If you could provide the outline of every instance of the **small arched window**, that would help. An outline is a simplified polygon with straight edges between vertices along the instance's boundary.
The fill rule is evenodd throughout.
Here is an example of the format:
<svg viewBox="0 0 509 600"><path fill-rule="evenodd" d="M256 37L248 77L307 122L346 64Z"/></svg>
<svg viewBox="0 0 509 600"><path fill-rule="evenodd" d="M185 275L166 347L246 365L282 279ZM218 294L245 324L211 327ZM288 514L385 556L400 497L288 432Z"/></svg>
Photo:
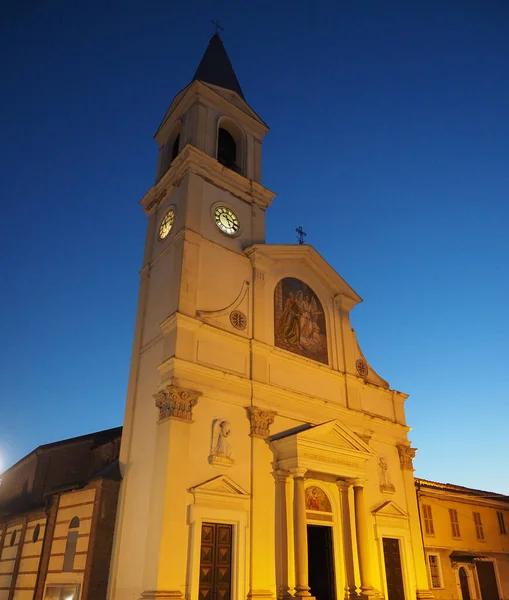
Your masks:
<svg viewBox="0 0 509 600"><path fill-rule="evenodd" d="M237 150L236 143L232 135L224 128L219 128L218 134L217 157L218 162L230 169L237 171L239 170L237 164Z"/></svg>
<svg viewBox="0 0 509 600"><path fill-rule="evenodd" d="M36 543L38 539L40 534L40 525L41 524L37 523L34 529L32 538L32 542Z"/></svg>
<svg viewBox="0 0 509 600"><path fill-rule="evenodd" d="M170 164L177 157L179 153L180 139L180 134L177 134L177 135L173 143L172 148Z"/></svg>
<svg viewBox="0 0 509 600"><path fill-rule="evenodd" d="M14 546L15 542L16 543L17 532L18 531L14 530L11 535L10 542L10 547Z"/></svg>
<svg viewBox="0 0 509 600"><path fill-rule="evenodd" d="M76 516L72 518L69 527L69 531L67 537L62 571L72 571L73 569L77 543L78 537L78 530L80 523L80 519Z"/></svg>

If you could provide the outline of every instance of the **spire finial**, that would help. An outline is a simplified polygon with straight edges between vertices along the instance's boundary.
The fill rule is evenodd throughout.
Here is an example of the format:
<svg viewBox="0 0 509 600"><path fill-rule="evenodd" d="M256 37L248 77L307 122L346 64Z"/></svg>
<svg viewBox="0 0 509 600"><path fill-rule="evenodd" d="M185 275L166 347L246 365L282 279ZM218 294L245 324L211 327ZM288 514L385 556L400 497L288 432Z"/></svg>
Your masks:
<svg viewBox="0 0 509 600"><path fill-rule="evenodd" d="M218 30L224 31L224 29L220 24L218 20L215 21L211 20L211 22L215 27L215 34L218 34Z"/></svg>

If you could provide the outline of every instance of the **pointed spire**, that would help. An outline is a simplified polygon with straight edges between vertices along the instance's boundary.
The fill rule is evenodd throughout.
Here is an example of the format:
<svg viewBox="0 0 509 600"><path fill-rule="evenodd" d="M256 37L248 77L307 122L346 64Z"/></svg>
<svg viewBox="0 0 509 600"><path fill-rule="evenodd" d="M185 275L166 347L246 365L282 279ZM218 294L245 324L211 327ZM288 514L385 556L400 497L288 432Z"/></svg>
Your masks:
<svg viewBox="0 0 509 600"><path fill-rule="evenodd" d="M212 37L199 65L193 77L193 81L198 80L225 88L236 92L241 98L245 100L241 87L234 71L219 34L215 33Z"/></svg>

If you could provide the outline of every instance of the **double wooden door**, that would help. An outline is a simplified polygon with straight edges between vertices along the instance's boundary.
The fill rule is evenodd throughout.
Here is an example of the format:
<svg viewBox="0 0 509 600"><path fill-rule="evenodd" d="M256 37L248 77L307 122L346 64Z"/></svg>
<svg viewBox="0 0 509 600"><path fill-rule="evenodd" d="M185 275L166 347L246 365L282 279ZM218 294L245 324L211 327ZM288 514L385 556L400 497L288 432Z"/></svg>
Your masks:
<svg viewBox="0 0 509 600"><path fill-rule="evenodd" d="M405 600L402 567L399 540L392 538L383 538L383 547L387 586L388 600Z"/></svg>
<svg viewBox="0 0 509 600"><path fill-rule="evenodd" d="M232 575L231 571L232 553L232 525L213 523L202 523L199 587L199 600L231 600L231 585Z"/></svg>

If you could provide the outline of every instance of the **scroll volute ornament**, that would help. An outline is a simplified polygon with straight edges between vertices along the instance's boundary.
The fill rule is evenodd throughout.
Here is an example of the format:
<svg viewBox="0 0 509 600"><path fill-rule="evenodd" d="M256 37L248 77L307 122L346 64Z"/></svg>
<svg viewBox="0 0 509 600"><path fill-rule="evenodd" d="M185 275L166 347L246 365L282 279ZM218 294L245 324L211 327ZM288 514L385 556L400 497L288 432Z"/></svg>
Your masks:
<svg viewBox="0 0 509 600"><path fill-rule="evenodd" d="M270 425L272 424L277 413L274 411L264 410L254 406L246 407L247 415L250 421L250 435L252 436L265 438L270 435Z"/></svg>
<svg viewBox="0 0 509 600"><path fill-rule="evenodd" d="M401 468L405 470L414 470L413 465L413 459L415 456L417 449L412 447L401 444L397 446L399 456Z"/></svg>
<svg viewBox="0 0 509 600"><path fill-rule="evenodd" d="M192 421L192 409L197 403L201 392L182 388L173 384L171 384L154 395L156 406L159 410L159 419L160 421L166 418L171 417L186 421Z"/></svg>

